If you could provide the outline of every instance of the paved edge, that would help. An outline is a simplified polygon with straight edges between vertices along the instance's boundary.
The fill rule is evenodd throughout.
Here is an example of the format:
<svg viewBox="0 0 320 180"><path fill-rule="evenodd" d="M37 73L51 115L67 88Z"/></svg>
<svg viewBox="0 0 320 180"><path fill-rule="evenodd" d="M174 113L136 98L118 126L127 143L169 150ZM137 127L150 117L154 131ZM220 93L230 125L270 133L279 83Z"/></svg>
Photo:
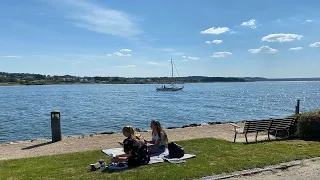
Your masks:
<svg viewBox="0 0 320 180"><path fill-rule="evenodd" d="M255 174L261 173L262 172L278 170L282 170L295 166L300 165L307 162L312 162L320 160L320 157L315 157L317 158L305 159L301 160L297 160L289 162L278 164L279 165L266 166L262 168L257 168L240 171L238 171L231 173L226 173L210 176L205 177L198 179L201 180L217 180L226 179L234 177L243 176L249 176Z"/></svg>

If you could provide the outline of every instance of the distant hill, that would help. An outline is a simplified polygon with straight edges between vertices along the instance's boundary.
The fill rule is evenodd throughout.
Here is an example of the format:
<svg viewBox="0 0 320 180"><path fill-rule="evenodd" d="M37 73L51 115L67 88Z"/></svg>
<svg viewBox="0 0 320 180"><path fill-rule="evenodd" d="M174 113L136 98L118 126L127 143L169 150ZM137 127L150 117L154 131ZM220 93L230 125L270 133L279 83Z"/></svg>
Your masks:
<svg viewBox="0 0 320 180"><path fill-rule="evenodd" d="M212 82L246 82L245 78L229 77L212 77L200 76L178 77L174 77L173 79L169 77L132 77L128 78L124 77L103 77L99 76L89 77L83 77L67 75L60 76L56 76L26 73L14 73L0 72L0 83L5 85L8 84L35 85L52 84L65 84L88 83L99 83L104 84L102 83L127 84L137 84L170 83L174 80L175 81L187 83Z"/></svg>
<svg viewBox="0 0 320 180"><path fill-rule="evenodd" d="M191 83L222 82L244 82L267 81L320 81L320 78L274 78L252 77L215 77L199 76L177 77L172 78L168 77L132 77L128 78L124 77L103 77L99 76L89 77L82 77L69 75L57 76L46 75L26 73L14 73L0 72L0 84L5 85L15 84L28 85L58 84L66 84L89 83L95 83L129 84L151 84L162 83L160 84L169 83L176 81L186 83Z"/></svg>

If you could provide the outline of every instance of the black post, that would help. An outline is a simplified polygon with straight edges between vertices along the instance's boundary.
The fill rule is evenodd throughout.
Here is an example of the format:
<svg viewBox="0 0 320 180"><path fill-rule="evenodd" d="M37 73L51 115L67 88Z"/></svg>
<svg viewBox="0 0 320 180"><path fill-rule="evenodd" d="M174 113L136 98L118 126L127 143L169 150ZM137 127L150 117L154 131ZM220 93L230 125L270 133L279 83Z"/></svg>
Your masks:
<svg viewBox="0 0 320 180"><path fill-rule="evenodd" d="M52 142L54 142L61 141L62 137L61 129L60 116L60 112L56 110L55 110L51 112L51 122L52 138Z"/></svg>
<svg viewBox="0 0 320 180"><path fill-rule="evenodd" d="M300 113L300 99L298 99L297 102L297 104L295 108L295 113L296 115Z"/></svg>

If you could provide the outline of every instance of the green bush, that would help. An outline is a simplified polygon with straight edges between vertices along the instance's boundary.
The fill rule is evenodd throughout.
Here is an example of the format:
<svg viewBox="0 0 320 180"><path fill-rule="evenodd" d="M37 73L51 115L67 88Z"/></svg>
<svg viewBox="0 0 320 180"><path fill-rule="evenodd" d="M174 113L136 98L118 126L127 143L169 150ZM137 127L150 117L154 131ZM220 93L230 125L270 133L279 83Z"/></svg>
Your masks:
<svg viewBox="0 0 320 180"><path fill-rule="evenodd" d="M297 136L301 138L310 139L320 138L320 110L316 110L318 111L308 112L304 113L300 115L298 115L297 128Z"/></svg>

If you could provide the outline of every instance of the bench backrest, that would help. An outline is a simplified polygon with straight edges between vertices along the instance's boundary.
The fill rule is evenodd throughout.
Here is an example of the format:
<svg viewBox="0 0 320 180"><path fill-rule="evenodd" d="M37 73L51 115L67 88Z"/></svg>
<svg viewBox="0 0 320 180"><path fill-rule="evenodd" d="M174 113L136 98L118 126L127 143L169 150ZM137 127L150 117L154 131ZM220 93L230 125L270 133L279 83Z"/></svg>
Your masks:
<svg viewBox="0 0 320 180"><path fill-rule="evenodd" d="M294 126L294 124L296 120L295 118L287 118L283 119L272 119L272 120L269 130L282 130L286 129L288 130L293 124Z"/></svg>
<svg viewBox="0 0 320 180"><path fill-rule="evenodd" d="M268 131L269 128L271 124L271 119L267 120L255 120L247 121L245 122L244 131L245 133L256 132Z"/></svg>

